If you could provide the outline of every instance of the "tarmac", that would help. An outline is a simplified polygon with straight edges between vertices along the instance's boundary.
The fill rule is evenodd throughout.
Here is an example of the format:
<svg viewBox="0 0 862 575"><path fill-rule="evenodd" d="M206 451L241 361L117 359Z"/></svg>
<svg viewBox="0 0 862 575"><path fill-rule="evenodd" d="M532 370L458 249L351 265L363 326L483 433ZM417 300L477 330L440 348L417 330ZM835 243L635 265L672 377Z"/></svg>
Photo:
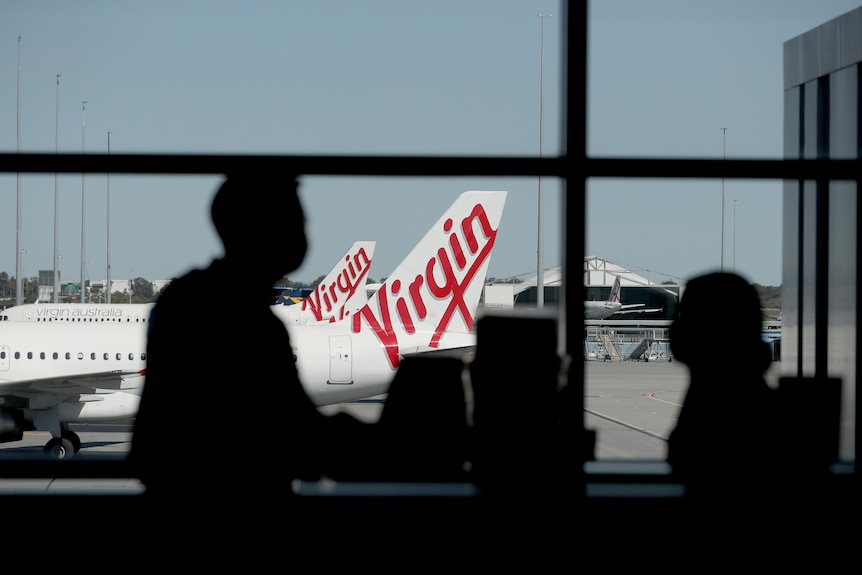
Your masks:
<svg viewBox="0 0 862 575"><path fill-rule="evenodd" d="M654 464L658 473L665 473L666 440L675 424L688 382L688 371L684 364L672 361L640 362L619 362L585 361L584 423L586 428L596 432L595 461L587 464L587 471L611 472L633 462ZM21 442L0 443L0 494L62 494L75 493L124 494L133 495L143 492L143 487L137 479L27 479L2 477L2 467L14 461L44 459L42 448L51 437L47 432L26 432ZM75 460L107 461L124 459L129 449L133 428L133 420L109 423L72 426L81 438L81 449ZM385 395L366 400L322 407L323 412L347 411L363 421L375 422L383 409ZM778 364L768 374L768 381L775 382Z"/></svg>

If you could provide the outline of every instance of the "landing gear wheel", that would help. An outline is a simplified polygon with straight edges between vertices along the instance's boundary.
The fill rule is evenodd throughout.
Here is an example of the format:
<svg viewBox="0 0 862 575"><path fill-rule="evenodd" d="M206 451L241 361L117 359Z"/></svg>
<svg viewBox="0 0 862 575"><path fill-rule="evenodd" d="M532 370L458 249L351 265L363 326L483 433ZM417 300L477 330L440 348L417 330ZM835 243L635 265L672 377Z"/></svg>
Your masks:
<svg viewBox="0 0 862 575"><path fill-rule="evenodd" d="M67 429L61 431L62 438L69 440L72 444L74 451L73 453L76 454L80 451L81 447L81 441L79 435L76 433Z"/></svg>
<svg viewBox="0 0 862 575"><path fill-rule="evenodd" d="M53 460L59 460L70 459L75 455L75 450L72 441L64 437L65 438L53 438L44 446L44 451L49 458Z"/></svg>

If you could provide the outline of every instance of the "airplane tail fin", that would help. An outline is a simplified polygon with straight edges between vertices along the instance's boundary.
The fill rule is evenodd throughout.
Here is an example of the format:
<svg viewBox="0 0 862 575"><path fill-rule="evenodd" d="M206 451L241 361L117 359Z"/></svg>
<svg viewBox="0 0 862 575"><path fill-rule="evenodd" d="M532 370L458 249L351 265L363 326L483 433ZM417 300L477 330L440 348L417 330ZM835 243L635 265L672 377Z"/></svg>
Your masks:
<svg viewBox="0 0 862 575"><path fill-rule="evenodd" d="M615 280L611 292L607 301L609 302L618 303L620 302L621 279L620 276L615 276Z"/></svg>
<svg viewBox="0 0 862 575"><path fill-rule="evenodd" d="M371 297L366 305L352 317L352 331L357 334L364 329L373 330L385 346L392 366L396 367L402 354L423 350L455 348L474 344L473 326L507 195L507 191L469 191L462 193L430 229L404 260Z"/></svg>
<svg viewBox="0 0 862 575"><path fill-rule="evenodd" d="M302 299L299 305L273 307L273 312L287 323L302 324L337 321L345 318L363 307L369 301L365 287L376 244L374 241L357 241L349 248L323 280L315 286L312 292Z"/></svg>

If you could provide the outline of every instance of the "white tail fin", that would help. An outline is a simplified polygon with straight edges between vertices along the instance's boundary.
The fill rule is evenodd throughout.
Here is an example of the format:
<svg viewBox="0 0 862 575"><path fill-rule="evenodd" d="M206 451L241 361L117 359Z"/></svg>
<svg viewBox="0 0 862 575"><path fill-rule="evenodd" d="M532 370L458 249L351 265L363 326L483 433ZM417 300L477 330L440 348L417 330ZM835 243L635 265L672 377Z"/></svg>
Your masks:
<svg viewBox="0 0 862 575"><path fill-rule="evenodd" d="M341 320L360 309L368 302L365 286L372 260L376 242L372 241L356 241L339 260L335 266L315 288L312 293L305 297L299 305L273 307L273 312L286 323L301 324Z"/></svg>
<svg viewBox="0 0 862 575"><path fill-rule="evenodd" d="M621 279L620 276L615 276L615 280L611 292L607 301L616 303L620 302Z"/></svg>
<svg viewBox="0 0 862 575"><path fill-rule="evenodd" d="M365 329L373 330L385 347L391 365L396 368L403 353L431 349L446 349L465 345L465 335L472 337L473 326L507 195L507 191L469 191L461 194L364 306L352 319L352 333L359 333Z"/></svg>

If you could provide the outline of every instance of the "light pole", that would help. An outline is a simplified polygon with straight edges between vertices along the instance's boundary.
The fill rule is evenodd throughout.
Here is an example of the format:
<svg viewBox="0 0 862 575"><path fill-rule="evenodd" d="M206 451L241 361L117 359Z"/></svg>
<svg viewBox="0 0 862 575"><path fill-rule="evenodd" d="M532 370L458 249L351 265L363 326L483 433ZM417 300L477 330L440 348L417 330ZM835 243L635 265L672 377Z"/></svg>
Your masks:
<svg viewBox="0 0 862 575"><path fill-rule="evenodd" d="M107 246L107 271L106 286L107 292L106 301L107 305L111 303L111 263L110 240L110 172L106 173L107 183L106 197L107 209L107 220L106 224L107 234L106 240ZM111 132L107 131L107 137L108 155L110 155L110 140Z"/></svg>
<svg viewBox="0 0 862 575"><path fill-rule="evenodd" d="M722 175L722 184L721 191L722 189L721 202L721 263L720 268L723 273L724 270L724 249L725 243L724 239L725 227L725 192L724 185L725 179ZM723 134L723 160L726 160L726 132L727 128L721 127Z"/></svg>
<svg viewBox="0 0 862 575"><path fill-rule="evenodd" d="M131 270L130 268L128 278L129 276L129 302L131 305L132 301L133 282L132 279L132 268Z"/></svg>
<svg viewBox="0 0 862 575"><path fill-rule="evenodd" d="M538 220L537 229L538 233L537 244L537 307L542 309L544 304L543 259L543 202L542 177L540 173L538 180ZM540 69L540 95L539 118L539 158L543 158L543 113L544 91L544 19L552 15L540 13L541 30Z"/></svg>
<svg viewBox="0 0 862 575"><path fill-rule="evenodd" d="M733 272L736 272L735 264L736 256L736 205L737 201L735 198L733 201Z"/></svg>
<svg viewBox="0 0 862 575"><path fill-rule="evenodd" d="M59 245L58 241L59 227L59 195L58 191L59 181L59 175L55 171L54 210L54 260L53 283L53 302L58 304L59 298ZM59 91L61 74L56 74L56 101L55 124L55 154L58 153L59 143Z"/></svg>
<svg viewBox="0 0 862 575"><path fill-rule="evenodd" d="M85 173L82 171L82 195L81 228L81 303L85 303ZM82 101L82 155L85 150L85 114L87 101Z"/></svg>
<svg viewBox="0 0 862 575"><path fill-rule="evenodd" d="M22 283L21 295L22 303L26 302L26 294L27 286L28 282L24 281L23 277L26 273L26 267L23 263L23 257L28 251L22 248L19 253L21 260L22 270L20 275L22 276Z"/></svg>
<svg viewBox="0 0 862 575"><path fill-rule="evenodd" d="M22 287L22 255L23 251L22 244L22 203L21 180L21 173L17 172L17 228L16 251L16 305L23 304ZM17 95L17 150L20 154L21 146L21 123L20 118L21 96L21 41L24 36L18 35L18 42Z"/></svg>
<svg viewBox="0 0 862 575"><path fill-rule="evenodd" d="M82 275L81 288L81 303L86 303L85 294L86 294L84 277L87 277L86 272L86 264L88 264L90 260L83 260L82 265L85 271Z"/></svg>

